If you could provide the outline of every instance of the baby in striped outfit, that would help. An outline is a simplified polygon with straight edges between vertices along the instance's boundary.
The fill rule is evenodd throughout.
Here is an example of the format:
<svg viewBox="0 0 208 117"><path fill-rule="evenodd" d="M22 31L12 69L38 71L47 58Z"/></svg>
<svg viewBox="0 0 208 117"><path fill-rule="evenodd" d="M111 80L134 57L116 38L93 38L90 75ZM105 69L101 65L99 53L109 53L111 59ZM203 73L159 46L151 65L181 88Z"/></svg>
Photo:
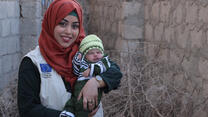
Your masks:
<svg viewBox="0 0 208 117"><path fill-rule="evenodd" d="M64 109L74 114L75 116L76 117L84 117L90 113L91 112L88 108L88 110L84 110L83 107L83 99L77 100L78 97L80 92L88 80L94 77L98 82L99 84L99 80L102 80L102 78L98 75L106 71L110 66L110 64L108 56L104 54L104 48L101 39L95 35L91 34L91 35L86 36L82 41L80 45L79 50L75 55L72 62L73 63L74 75L75 73L78 77L78 79L75 85L71 99L67 102ZM102 93L102 89L99 88L98 93L98 104L99 104L101 99Z"/></svg>

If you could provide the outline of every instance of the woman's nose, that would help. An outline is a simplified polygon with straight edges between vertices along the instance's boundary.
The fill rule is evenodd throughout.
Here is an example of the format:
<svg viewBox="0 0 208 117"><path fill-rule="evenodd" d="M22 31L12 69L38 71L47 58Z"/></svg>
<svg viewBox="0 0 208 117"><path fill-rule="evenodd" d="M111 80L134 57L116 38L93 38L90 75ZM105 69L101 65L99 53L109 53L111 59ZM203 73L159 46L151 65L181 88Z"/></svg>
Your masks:
<svg viewBox="0 0 208 117"><path fill-rule="evenodd" d="M67 26L65 30L65 31L67 34L71 34L72 33L72 29L71 26Z"/></svg>

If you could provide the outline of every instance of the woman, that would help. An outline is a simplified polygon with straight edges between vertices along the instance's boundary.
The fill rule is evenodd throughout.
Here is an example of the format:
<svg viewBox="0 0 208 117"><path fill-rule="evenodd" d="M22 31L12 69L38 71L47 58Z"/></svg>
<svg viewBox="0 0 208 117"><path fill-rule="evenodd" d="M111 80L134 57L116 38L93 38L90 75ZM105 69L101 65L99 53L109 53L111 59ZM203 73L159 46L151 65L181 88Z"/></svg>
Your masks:
<svg viewBox="0 0 208 117"><path fill-rule="evenodd" d="M81 41L85 36L82 21L82 11L81 7L77 1L73 0L56 0L51 3L45 14L42 24L42 30L39 39L39 45L25 56L20 64L18 80L18 106L20 117L71 117L70 113L63 110L66 101L70 99L74 84L78 78L73 74L72 63L72 59L78 50L79 45ZM83 96L83 107L86 108L93 108L96 104L90 102L96 102L98 88L104 88L104 92L106 93L113 89L117 88L120 82L122 75L119 71L119 67L115 63L111 62L111 67L106 72L101 74L102 80L98 82L94 78L88 81L81 91L79 98ZM103 117L102 104L100 107L92 111L89 116L99 117Z"/></svg>

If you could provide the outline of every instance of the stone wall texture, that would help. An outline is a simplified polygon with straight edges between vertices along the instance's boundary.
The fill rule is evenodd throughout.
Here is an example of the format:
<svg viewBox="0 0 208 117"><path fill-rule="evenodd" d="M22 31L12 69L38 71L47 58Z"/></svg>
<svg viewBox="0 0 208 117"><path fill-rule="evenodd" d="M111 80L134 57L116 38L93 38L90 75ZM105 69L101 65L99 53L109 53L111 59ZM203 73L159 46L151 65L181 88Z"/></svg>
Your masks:
<svg viewBox="0 0 208 117"><path fill-rule="evenodd" d="M207 17L208 10L207 6L208 2L201 0L145 0L145 31L144 38L145 42L148 42L151 47L147 48L146 54L153 57L157 56L162 60L168 61L181 66L192 76L195 76L203 78L207 78L207 73L204 71L207 66L207 49L208 49L207 45L208 27L207 22L208 24L208 15Z"/></svg>
<svg viewBox="0 0 208 117"><path fill-rule="evenodd" d="M176 74L170 77L170 73L168 77L171 82L176 82L181 87L181 91L183 90L182 87L188 91L192 91L193 95L188 95L194 100L197 96L199 100L206 102L204 99L208 97L207 89L208 87L208 76L207 72L208 66L208 45L207 41L208 33L208 1L204 0L145 0L145 14L144 43L144 52L147 57L155 59L161 61L165 64L170 64L179 71L180 68L180 73L177 73L172 69L172 73L176 73ZM200 101L198 101L199 109L194 111L190 116L197 117L197 116L204 117L208 116L206 111L206 107L200 107ZM193 107L196 107L197 104L193 101Z"/></svg>
<svg viewBox="0 0 208 117"><path fill-rule="evenodd" d="M88 30L89 18L89 6L90 8L89 1L87 0L76 0L79 2L83 9L83 11L84 21L83 19L84 25L85 33L88 34Z"/></svg>
<svg viewBox="0 0 208 117"><path fill-rule="evenodd" d="M17 74L20 62L23 55L24 55L33 48L37 45L38 39L39 34L41 29L41 20L42 16L41 12L42 8L40 0L0 0L0 89L2 89L6 86L7 86L10 81L17 77Z"/></svg>
<svg viewBox="0 0 208 117"><path fill-rule="evenodd" d="M41 30L41 20L43 16L42 9L43 9L42 2L41 0L20 0L20 31L21 37L20 35L21 44L20 42L21 52L21 56L25 55L28 52L36 46L37 46L38 42L39 35Z"/></svg>
<svg viewBox="0 0 208 117"><path fill-rule="evenodd" d="M121 0L116 0L112 1L108 0L93 0L89 2L90 6L89 10L90 8L88 31L90 33L94 33L101 37L107 50L118 50L127 51L128 47L135 48L136 50L137 46L132 46L133 43L141 41L143 39L144 19L144 9L143 2L139 1L127 2L125 2Z"/></svg>
<svg viewBox="0 0 208 117"><path fill-rule="evenodd" d="M20 22L19 16L20 12L19 7L19 1L17 0L0 0L0 89L4 88L8 83L9 82L15 78L13 77L16 73L17 72L19 63L21 50L20 49L20 31L19 29L20 25L19 20Z"/></svg>
<svg viewBox="0 0 208 117"><path fill-rule="evenodd" d="M152 63L148 78L150 79L147 84L145 90L141 90L137 93L143 92L143 95L151 99L144 99L150 104L153 109L158 110L156 115L160 116L164 115L171 116L171 112L178 116L182 116L186 117L190 116L194 117L199 115L202 117L207 117L206 107L200 104L207 103L208 92L207 94L208 83L207 70L208 66L207 53L208 19L207 15L208 11L208 2L205 0L116 0L112 1L108 0L93 0L89 2L89 16L88 33L95 33L103 40L105 49L109 52L110 56L118 62L124 75L123 81L125 81L123 88L126 84L129 90L126 95L131 95L136 96L133 93L136 88L142 86L141 79L138 77L140 74L140 67L146 67L148 63ZM180 111L169 108L164 110L158 105L166 101L170 101L168 106L176 107L181 109ZM126 104L130 106L129 112L140 114L140 112L133 109L136 106L142 108L132 104L127 101ZM150 116L151 111L143 110L143 116ZM137 82L141 84L134 84L133 79L137 75ZM158 98L159 92L163 91L160 96L167 99ZM170 97L165 97L163 93L167 93ZM144 64L143 66L136 65L138 63ZM109 114L110 109L104 114ZM131 101L135 98L130 96L130 97ZM155 65L154 61L157 61L157 66ZM170 113L166 113L163 111L170 111ZM134 89L129 88L135 86ZM174 92L170 90L175 89ZM123 91L121 89L119 93ZM144 101L141 105L145 103ZM179 92L184 94L177 93Z"/></svg>

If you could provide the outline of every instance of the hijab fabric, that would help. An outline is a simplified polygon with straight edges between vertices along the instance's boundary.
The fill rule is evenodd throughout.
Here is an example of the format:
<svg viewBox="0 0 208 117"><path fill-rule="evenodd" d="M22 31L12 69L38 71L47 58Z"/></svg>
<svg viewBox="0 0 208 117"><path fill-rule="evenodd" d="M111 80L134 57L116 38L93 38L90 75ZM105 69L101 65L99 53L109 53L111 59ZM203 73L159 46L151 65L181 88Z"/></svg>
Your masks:
<svg viewBox="0 0 208 117"><path fill-rule="evenodd" d="M41 33L39 39L39 43L40 51L42 55L48 64L59 74L66 80L64 81L70 82L72 89L77 78L73 72L72 64L72 60L76 52L78 51L79 45L81 41L84 37L85 35L83 26L82 21L83 21L82 16L82 9L78 2L74 0L54 0L50 5L46 12L45 13L44 18L42 24L42 28ZM73 43L67 48L62 47L55 39L54 36L54 29L57 24L71 12L73 11L75 10L78 15L78 19L80 23L79 32L78 36L74 43Z"/></svg>

